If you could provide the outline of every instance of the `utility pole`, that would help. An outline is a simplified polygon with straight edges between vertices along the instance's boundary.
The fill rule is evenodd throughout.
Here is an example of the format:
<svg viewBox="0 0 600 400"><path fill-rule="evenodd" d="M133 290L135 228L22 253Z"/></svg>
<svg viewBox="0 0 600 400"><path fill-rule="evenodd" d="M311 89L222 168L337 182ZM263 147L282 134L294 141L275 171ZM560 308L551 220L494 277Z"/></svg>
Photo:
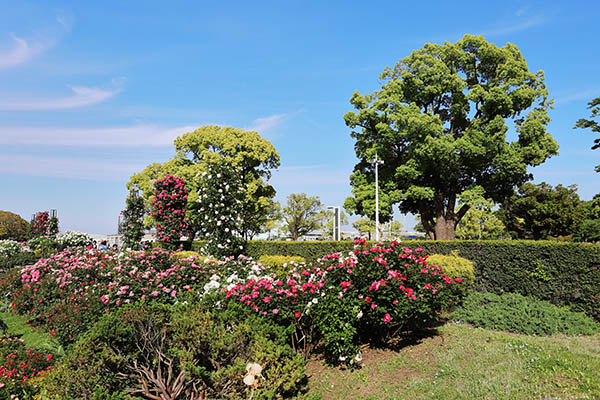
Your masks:
<svg viewBox="0 0 600 400"><path fill-rule="evenodd" d="M380 241L379 222L379 205L378 182L378 166L385 163L381 160L378 160L378 156L376 152L374 163L375 167L375 198L376 202L375 223L376 232L375 230L376 241Z"/></svg>

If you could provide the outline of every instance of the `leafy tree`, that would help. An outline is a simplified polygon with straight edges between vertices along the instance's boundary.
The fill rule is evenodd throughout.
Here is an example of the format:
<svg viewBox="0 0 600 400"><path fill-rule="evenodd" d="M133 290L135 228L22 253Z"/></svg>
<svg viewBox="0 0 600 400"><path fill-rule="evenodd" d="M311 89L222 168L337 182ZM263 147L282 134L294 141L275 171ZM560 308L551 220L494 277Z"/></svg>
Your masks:
<svg viewBox="0 0 600 400"><path fill-rule="evenodd" d="M483 188L477 187L473 189L465 192L459 197L459 207L463 204L470 204L469 210L461 220L458 225L456 231L456 235L458 239L469 240L485 240L500 239L505 235L506 229L499 217L497 211L493 210L494 203L490 200L483 198Z"/></svg>
<svg viewBox="0 0 600 400"><path fill-rule="evenodd" d="M511 235L523 239L533 239L537 240L550 238L567 237L574 234L576 230L587 214L585 203L580 200L576 192L576 185L565 187L559 185L554 188L550 185L544 182L537 185L526 183L519 188L517 192L504 203L501 211L502 219Z"/></svg>
<svg viewBox="0 0 600 400"><path fill-rule="evenodd" d="M139 195L137 191L131 191L126 198L126 207L122 214L124 218L124 229L123 233L124 239L124 246L128 248L137 249L139 248L144 234L144 217L146 214L144 199Z"/></svg>
<svg viewBox="0 0 600 400"><path fill-rule="evenodd" d="M352 226L360 233L358 234L367 233L368 235L368 239L371 240L371 236L375 231L375 222L367 218L362 218L352 223Z"/></svg>
<svg viewBox="0 0 600 400"><path fill-rule="evenodd" d="M9 240L23 241L28 238L29 232L30 227L28 222L18 215L8 211L0 211L0 240L11 239Z"/></svg>
<svg viewBox="0 0 600 400"><path fill-rule="evenodd" d="M558 144L546 130L549 119L547 111L551 104L545 85L543 72L532 73L516 45L508 44L500 48L480 37L467 35L456 43L427 44L382 73L380 77L384 82L380 90L366 96L355 91L350 101L357 111L347 113L344 118L356 140L355 149L359 162L350 178L353 196L344 203L346 210L374 219L375 203L373 163L376 155L385 163L379 167L380 201L383 222L392 216L392 205L398 204L401 212L419 214L426 232L434 239L454 239L456 226L470 208L468 203L456 208L457 197L466 190L478 186L483 188L485 197L499 204L513 193L513 188L529 180L528 166L538 165L557 153ZM507 141L508 122L515 125L516 140Z"/></svg>
<svg viewBox="0 0 600 400"><path fill-rule="evenodd" d="M575 237L577 241L586 242L600 242L600 219L586 219L581 223L576 232Z"/></svg>
<svg viewBox="0 0 600 400"><path fill-rule="evenodd" d="M268 217L268 210L273 206L274 188L265 182L271 177L271 170L278 167L280 162L279 156L272 144L255 132L230 127L204 126L194 131L184 134L174 141L176 153L173 159L163 164L156 163L149 165L141 172L133 175L127 185L128 189L139 189L142 193L147 205L149 205L153 195L153 182L170 174L183 178L186 182L190 195L188 203L187 214L190 220L195 221L200 220L193 217L198 188L196 178L205 171L209 165L221 162L225 162L238 169L245 188L245 197L240 215L242 219L242 233L246 239L263 230ZM189 230L192 236L199 231L200 226L192 225Z"/></svg>
<svg viewBox="0 0 600 400"><path fill-rule="evenodd" d="M591 119L579 119L576 124L574 128L591 128L592 132L600 133L600 125L598 122ZM591 109L592 114L590 118L596 118L600 117L600 97L597 97L588 103L588 109ZM600 137L595 139L593 144L592 149L596 149L600 148ZM600 172L600 165L595 168L596 172Z"/></svg>
<svg viewBox="0 0 600 400"><path fill-rule="evenodd" d="M304 193L298 194L290 194L287 199L287 203L282 212L282 217L285 222L284 228L289 234L294 241L307 233L322 226L323 212L323 205L318 196L309 197Z"/></svg>

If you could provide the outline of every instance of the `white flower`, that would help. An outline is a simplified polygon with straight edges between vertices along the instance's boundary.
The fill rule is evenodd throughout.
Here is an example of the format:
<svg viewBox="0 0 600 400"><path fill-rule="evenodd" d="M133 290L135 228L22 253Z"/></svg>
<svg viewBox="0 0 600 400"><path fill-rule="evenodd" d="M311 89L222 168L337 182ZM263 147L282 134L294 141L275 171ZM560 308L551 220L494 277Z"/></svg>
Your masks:
<svg viewBox="0 0 600 400"><path fill-rule="evenodd" d="M359 353L357 353L354 359L354 361L358 364L360 364L362 362L363 358L362 359L362 355L359 351Z"/></svg>
<svg viewBox="0 0 600 400"><path fill-rule="evenodd" d="M339 360L343 362L346 360L346 357L342 356L341 357L340 355Z"/></svg>
<svg viewBox="0 0 600 400"><path fill-rule="evenodd" d="M362 310L360 310L357 315L357 319L358 319L362 318L363 314Z"/></svg>

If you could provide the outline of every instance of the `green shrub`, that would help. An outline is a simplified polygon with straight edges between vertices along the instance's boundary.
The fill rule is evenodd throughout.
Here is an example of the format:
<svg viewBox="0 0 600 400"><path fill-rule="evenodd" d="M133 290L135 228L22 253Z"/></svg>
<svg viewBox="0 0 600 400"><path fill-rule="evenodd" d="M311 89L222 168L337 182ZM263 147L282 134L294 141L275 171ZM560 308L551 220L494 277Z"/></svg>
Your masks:
<svg viewBox="0 0 600 400"><path fill-rule="evenodd" d="M303 360L286 342L288 331L256 316L241 319L239 313L226 309L219 310L198 304L165 305L137 303L105 316L71 348L70 352L42 381L42 388L57 399L89 398L116 399L132 389L143 395L144 381L148 386L148 392L158 388L159 382L173 390L181 389L181 398L198 398L203 391L205 398L235 399L252 397L258 399L272 399L288 397L297 393L305 381ZM242 383L249 362L260 364L263 368L262 377L254 390ZM163 377L153 381L148 379L142 369ZM172 364L173 380L167 381L168 363ZM183 377L178 384L175 379Z"/></svg>
<svg viewBox="0 0 600 400"><path fill-rule="evenodd" d="M297 256L263 255L258 260L258 262L264 265L272 267L269 269L278 276L285 277L290 271L290 267L296 264L305 263L305 258Z"/></svg>
<svg viewBox="0 0 600 400"><path fill-rule="evenodd" d="M456 321L466 322L479 327L529 334L546 335L561 333L571 335L585 334L590 335L600 331L600 325L591 318L580 312L573 312L565 307L558 307L548 302L535 299L516 294L508 293L501 295L486 293L472 292L464 301L463 305L451 314L451 318Z"/></svg>
<svg viewBox="0 0 600 400"><path fill-rule="evenodd" d="M458 284L453 286L454 296L460 299L464 298L473 287L475 278L473 262L467 259L458 256L458 251L452 251L450 255L435 254L428 257L426 262L441 267L445 274L454 278L459 278L463 281Z"/></svg>

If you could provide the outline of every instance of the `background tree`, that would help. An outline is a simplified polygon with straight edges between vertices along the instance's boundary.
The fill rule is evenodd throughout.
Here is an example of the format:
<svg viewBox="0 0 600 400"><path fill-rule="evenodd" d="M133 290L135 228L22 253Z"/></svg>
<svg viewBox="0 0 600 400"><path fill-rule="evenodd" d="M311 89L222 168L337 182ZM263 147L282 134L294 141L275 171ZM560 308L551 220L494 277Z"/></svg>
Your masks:
<svg viewBox="0 0 600 400"><path fill-rule="evenodd" d="M454 239L456 226L470 207L467 203L456 209L457 198L462 192L475 186L483 187L484 197L499 203L512 194L514 187L531 179L527 167L542 164L548 157L557 153L558 144L546 130L549 119L547 112L550 105L542 71L532 74L518 48L511 43L500 48L480 37L467 35L457 43L427 44L382 73L380 77L384 82L380 91L365 95L355 92L350 101L357 111L345 114L345 123L354 130L350 133L356 140L355 149L359 162L350 178L353 196L345 202L345 209L374 219L374 177L372 161L376 153L384 162L379 171L383 220L391 216L391 205L398 204L402 213L419 213L422 224L432 239ZM515 126L517 140L507 141L508 121Z"/></svg>
<svg viewBox="0 0 600 400"><path fill-rule="evenodd" d="M459 207L466 203L470 206L469 210L464 216L459 223L456 230L456 235L458 239L469 240L487 240L500 239L504 237L506 232L506 228L498 215L497 211L493 210L494 204L491 200L483 198L483 189L480 187L476 187L471 190L465 191L459 198Z"/></svg>
<svg viewBox="0 0 600 400"><path fill-rule="evenodd" d="M575 128L590 128L592 131L600 134L600 124L592 119L579 119L576 123ZM591 109L592 114L591 118L600 118L600 97L597 97L588 103L588 109ZM600 148L600 137L595 139L593 144L592 149L596 149ZM600 164L595 167L596 172L600 172Z"/></svg>
<svg viewBox="0 0 600 400"><path fill-rule="evenodd" d="M511 236L522 239L532 239L536 240L552 238L567 237L572 236L586 216L587 212L585 203L580 200L576 192L576 185L565 187L559 185L554 188L550 185L544 182L537 185L526 183L519 188L517 192L504 203L500 214Z"/></svg>
<svg viewBox="0 0 600 400"><path fill-rule="evenodd" d="M197 199L197 188L195 178L207 170L208 165L224 162L239 170L240 177L245 187L245 197L240 215L242 219L242 234L246 239L263 230L275 195L275 189L266 182L271 176L271 170L278 167L280 162L279 156L272 144L255 132L230 127L204 126L194 131L185 134L174 140L176 154L173 159L163 164L155 163L148 166L141 172L133 175L127 185L129 190L139 188L148 206L153 196L152 182L169 174L181 177L186 181L190 195L187 212L189 219L198 222L198 218L192 218L193 206ZM200 226L191 225L189 230L192 236L199 230Z"/></svg>
<svg viewBox="0 0 600 400"><path fill-rule="evenodd" d="M28 222L17 214L7 211L0 211L0 240L8 239L18 241L23 241L27 239L29 234L30 227Z"/></svg>
<svg viewBox="0 0 600 400"><path fill-rule="evenodd" d="M371 235L374 234L375 230L375 223L374 221L367 218L362 218L352 223L352 226L358 231L361 236L365 233L368 235L368 240L371 240Z"/></svg>
<svg viewBox="0 0 600 400"><path fill-rule="evenodd" d="M575 234L575 240L582 242L596 242L600 241L600 194L596 194L592 200L584 202L587 209L587 215L578 228Z"/></svg>
<svg viewBox="0 0 600 400"><path fill-rule="evenodd" d="M323 206L318 196L309 197L304 193L298 194L290 194L287 199L287 203L282 212L282 217L285 222L284 228L293 240L297 240L302 236L309 232L319 228L322 224L323 212Z"/></svg>
<svg viewBox="0 0 600 400"><path fill-rule="evenodd" d="M139 249L144 233L144 218L146 214L144 199L139 195L137 191L131 191L126 198L126 206L122 214L124 218L124 228L123 232L124 240L124 245L126 248Z"/></svg>

